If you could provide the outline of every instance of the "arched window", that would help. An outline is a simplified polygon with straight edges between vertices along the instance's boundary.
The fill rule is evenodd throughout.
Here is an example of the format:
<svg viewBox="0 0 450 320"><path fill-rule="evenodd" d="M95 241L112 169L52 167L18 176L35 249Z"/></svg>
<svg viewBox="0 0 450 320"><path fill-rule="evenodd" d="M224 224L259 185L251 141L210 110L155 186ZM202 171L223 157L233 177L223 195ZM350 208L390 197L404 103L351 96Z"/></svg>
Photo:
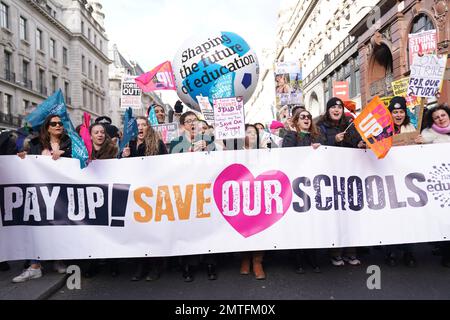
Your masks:
<svg viewBox="0 0 450 320"><path fill-rule="evenodd" d="M418 33L423 31L427 31L435 29L434 25L431 19L428 15L424 14L419 14L413 21L413 22L410 33L415 34L413 33Z"/></svg>

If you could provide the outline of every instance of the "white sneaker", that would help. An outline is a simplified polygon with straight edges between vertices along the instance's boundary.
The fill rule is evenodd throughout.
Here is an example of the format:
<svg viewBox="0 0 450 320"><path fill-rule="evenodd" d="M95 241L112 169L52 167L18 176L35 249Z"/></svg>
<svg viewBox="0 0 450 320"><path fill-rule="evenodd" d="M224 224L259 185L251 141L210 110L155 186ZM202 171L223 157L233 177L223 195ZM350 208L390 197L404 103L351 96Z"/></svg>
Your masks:
<svg viewBox="0 0 450 320"><path fill-rule="evenodd" d="M11 281L14 283L21 283L25 282L29 280L36 279L42 277L42 272L40 268L38 269L34 269L30 267L28 269L24 270L22 274L16 277Z"/></svg>
<svg viewBox="0 0 450 320"><path fill-rule="evenodd" d="M331 257L331 261L334 266L344 266L345 264L345 263L341 256L337 256L335 257Z"/></svg>
<svg viewBox="0 0 450 320"><path fill-rule="evenodd" d="M345 262L346 262L353 266L357 266L361 265L361 263L359 259L355 256L344 256L343 258Z"/></svg>
<svg viewBox="0 0 450 320"><path fill-rule="evenodd" d="M53 265L54 271L58 272L60 274L64 274L66 273L66 269L67 269L65 265L62 261L55 261Z"/></svg>

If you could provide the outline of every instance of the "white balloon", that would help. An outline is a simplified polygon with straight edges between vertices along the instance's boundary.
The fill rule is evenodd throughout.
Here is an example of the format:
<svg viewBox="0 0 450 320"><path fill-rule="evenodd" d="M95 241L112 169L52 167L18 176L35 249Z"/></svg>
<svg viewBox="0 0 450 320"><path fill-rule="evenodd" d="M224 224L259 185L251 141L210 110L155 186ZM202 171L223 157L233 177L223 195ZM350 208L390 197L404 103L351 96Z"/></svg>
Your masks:
<svg viewBox="0 0 450 320"><path fill-rule="evenodd" d="M177 94L184 103L193 109L200 111L196 97L201 96L209 97L211 104L215 98L224 98L232 96L242 96L245 104L250 99L256 88L259 78L259 64L256 54L242 37L232 32L214 32L196 36L187 40L178 51L172 63L177 87Z"/></svg>

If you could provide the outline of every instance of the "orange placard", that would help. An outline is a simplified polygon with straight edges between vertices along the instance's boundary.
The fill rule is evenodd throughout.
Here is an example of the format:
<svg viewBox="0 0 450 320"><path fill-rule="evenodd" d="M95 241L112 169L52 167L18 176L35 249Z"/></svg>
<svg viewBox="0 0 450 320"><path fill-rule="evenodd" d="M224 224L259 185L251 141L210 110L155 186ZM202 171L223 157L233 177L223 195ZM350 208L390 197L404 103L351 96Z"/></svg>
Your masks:
<svg viewBox="0 0 450 320"><path fill-rule="evenodd" d="M393 142L394 125L392 117L389 111L386 107L381 99L377 96L366 106L358 117L354 121L355 126L362 138L379 159L384 158L387 154L392 146Z"/></svg>

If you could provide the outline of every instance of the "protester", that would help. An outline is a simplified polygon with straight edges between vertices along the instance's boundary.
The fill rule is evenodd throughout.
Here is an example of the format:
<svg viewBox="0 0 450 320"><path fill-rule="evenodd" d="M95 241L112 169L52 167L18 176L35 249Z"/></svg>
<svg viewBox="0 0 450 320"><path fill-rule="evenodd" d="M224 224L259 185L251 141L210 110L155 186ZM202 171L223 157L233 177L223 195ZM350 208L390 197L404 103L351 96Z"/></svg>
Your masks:
<svg viewBox="0 0 450 320"><path fill-rule="evenodd" d="M426 129L424 129L419 137L418 136L419 143L429 144L442 143L450 143L450 109L445 105L440 105L429 109L425 116ZM441 262L444 267L450 268L450 242L441 242L440 245L440 250L442 254L442 258Z"/></svg>
<svg viewBox="0 0 450 320"><path fill-rule="evenodd" d="M130 142L128 147L124 148L121 156L125 158L130 157L141 157L161 155L168 154L167 148L155 130L150 126L147 117L137 117L136 119L138 127L138 134L137 139ZM137 260L134 273L131 279L133 281L138 281L145 277L146 281L151 281L156 280L161 276L164 259L160 258L143 258Z"/></svg>
<svg viewBox="0 0 450 320"><path fill-rule="evenodd" d="M426 129L422 130L420 142L427 144L436 143L445 143L450 142L450 109L443 105L439 105L439 106L432 108L427 112L426 117Z"/></svg>
<svg viewBox="0 0 450 320"><path fill-rule="evenodd" d="M89 129L90 136L92 141L92 154L90 160L112 159L117 158L119 152L117 144L112 141L112 140L106 132L105 125L98 123L92 125ZM88 265L84 274L85 278L90 278L98 272L99 265L97 260L89 260ZM118 261L117 259L109 259L108 261L111 275L115 277L119 274Z"/></svg>
<svg viewBox="0 0 450 320"><path fill-rule="evenodd" d="M191 111L189 111L181 115L180 119L180 123L182 131L182 135L177 139L173 140L170 145L170 153L199 152L208 150L208 144L210 148L214 148L214 144L210 142L210 145L205 139L205 133L209 128L207 124L201 123L201 127L199 127L199 120L196 114ZM179 257L182 267L182 276L185 282L193 282L195 275L195 269L203 262L207 267L207 272L208 280L215 280L218 278L216 268L217 270L217 257L213 254L207 255L196 255Z"/></svg>
<svg viewBox="0 0 450 320"><path fill-rule="evenodd" d="M164 124L166 121L166 113L165 108L160 105L152 105L148 108L147 113L147 118L153 106L158 123L159 124Z"/></svg>
<svg viewBox="0 0 450 320"><path fill-rule="evenodd" d="M201 151L215 151L215 146L210 137L207 136L198 131L198 124L199 120L196 114L191 111L189 111L181 115L180 120L180 124L182 132L179 138L173 140L170 144L170 153L196 152Z"/></svg>
<svg viewBox="0 0 450 320"><path fill-rule="evenodd" d="M410 118L407 112L407 103L405 98L396 96L391 101L389 105L389 110L392 115L393 120L394 124L394 135L415 132L416 128L410 123ZM397 258L398 252L403 252L403 260L406 266L412 267L416 266L416 260L413 254L413 246L410 244L405 244L399 245L386 246L386 263L390 266L397 266Z"/></svg>
<svg viewBox="0 0 450 320"><path fill-rule="evenodd" d="M325 145L330 146L356 148L366 148L365 144L360 137L351 121L352 120L344 115L344 104L341 99L334 97L327 102L326 111L319 120L317 124L319 128ZM360 265L361 263L356 254L356 248L336 248L331 250L331 261L334 266L343 266L346 262L354 266Z"/></svg>
<svg viewBox="0 0 450 320"><path fill-rule="evenodd" d="M407 112L407 103L405 98L396 96L391 101L389 105L389 110L392 114L394 125L394 134L408 133L415 132L416 128L411 123L410 117Z"/></svg>
<svg viewBox="0 0 450 320"><path fill-rule="evenodd" d="M283 148L290 147L308 147L312 146L316 150L319 146L325 142L319 131L312 120L312 115L304 109L295 114L292 120L293 126L295 131L289 131L284 137L282 145ZM317 261L317 250L312 249L310 250L298 250L294 251L296 264L296 272L300 274L306 273L305 272L304 268L305 256L315 273L320 273L321 271Z"/></svg>
<svg viewBox="0 0 450 320"><path fill-rule="evenodd" d="M101 116L95 120L95 124L102 124L105 128L106 132L111 139L112 139L113 143L117 144L120 139L121 139L121 135L120 131L117 127L112 124L112 119L106 116Z"/></svg>
<svg viewBox="0 0 450 320"><path fill-rule="evenodd" d="M27 154L32 155L36 155L51 156L55 161L63 157L71 158L71 141L67 134L66 134L60 117L55 115L49 115L45 120L41 128L39 136L32 139L26 149L17 155L24 160ZM13 282L18 283L24 282L42 277L42 268L39 260L31 260L29 268L25 270L18 276L13 279ZM54 270L62 274L66 272L66 268L61 261L54 261Z"/></svg>
<svg viewBox="0 0 450 320"><path fill-rule="evenodd" d="M254 124L256 128L257 128L259 132L261 132L265 130L265 126L261 123L256 123Z"/></svg>

